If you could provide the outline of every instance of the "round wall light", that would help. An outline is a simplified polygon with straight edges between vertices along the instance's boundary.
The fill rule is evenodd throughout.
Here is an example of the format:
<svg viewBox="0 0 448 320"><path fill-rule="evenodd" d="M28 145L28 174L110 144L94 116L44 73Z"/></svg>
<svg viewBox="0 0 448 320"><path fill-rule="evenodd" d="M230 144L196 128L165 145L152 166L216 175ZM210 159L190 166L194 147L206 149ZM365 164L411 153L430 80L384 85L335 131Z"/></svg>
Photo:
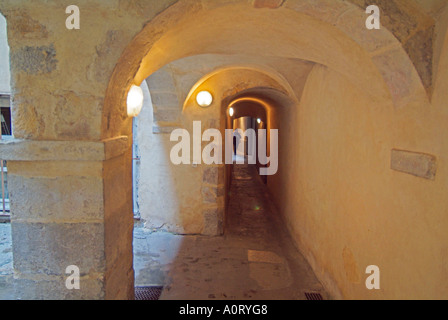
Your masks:
<svg viewBox="0 0 448 320"><path fill-rule="evenodd" d="M211 106L211 105L213 101L213 97L211 93L207 91L202 91L197 94L196 100L199 106L204 108L207 107Z"/></svg>
<svg viewBox="0 0 448 320"><path fill-rule="evenodd" d="M234 109L232 107L231 109L230 107L229 112L230 117L233 117L234 113Z"/></svg>
<svg viewBox="0 0 448 320"><path fill-rule="evenodd" d="M258 118L257 121L258 124L262 124L260 123L262 122L260 118Z"/></svg>
<svg viewBox="0 0 448 320"><path fill-rule="evenodd" d="M133 84L128 93L127 102L127 112L129 117L137 117L140 113L142 109L143 105L144 97L143 92L141 88Z"/></svg>

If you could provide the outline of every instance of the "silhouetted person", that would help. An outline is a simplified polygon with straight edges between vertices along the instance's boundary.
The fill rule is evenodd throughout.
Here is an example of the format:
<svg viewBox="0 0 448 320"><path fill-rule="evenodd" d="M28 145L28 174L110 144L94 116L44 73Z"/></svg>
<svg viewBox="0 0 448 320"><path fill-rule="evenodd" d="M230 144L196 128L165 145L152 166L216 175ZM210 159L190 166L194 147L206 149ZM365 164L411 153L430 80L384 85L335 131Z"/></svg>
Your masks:
<svg viewBox="0 0 448 320"><path fill-rule="evenodd" d="M239 129L236 129L234 132L233 139L234 154L236 157L237 153L237 150L241 136L239 132Z"/></svg>

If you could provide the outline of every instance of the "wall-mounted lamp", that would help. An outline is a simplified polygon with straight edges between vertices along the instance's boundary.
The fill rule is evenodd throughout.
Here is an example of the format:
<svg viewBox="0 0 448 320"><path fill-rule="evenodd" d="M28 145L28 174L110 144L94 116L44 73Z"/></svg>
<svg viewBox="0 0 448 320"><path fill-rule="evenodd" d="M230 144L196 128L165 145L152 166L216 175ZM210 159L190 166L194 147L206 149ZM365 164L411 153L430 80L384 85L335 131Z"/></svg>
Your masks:
<svg viewBox="0 0 448 320"><path fill-rule="evenodd" d="M258 118L257 121L258 124L262 124L260 123L262 122L260 118Z"/></svg>
<svg viewBox="0 0 448 320"><path fill-rule="evenodd" d="M128 93L127 102L127 112L129 117L137 117L140 113L142 109L143 105L144 97L142 89L138 86L132 85Z"/></svg>
<svg viewBox="0 0 448 320"><path fill-rule="evenodd" d="M232 107L231 109L230 107L229 112L230 117L233 117L234 113L234 109Z"/></svg>
<svg viewBox="0 0 448 320"><path fill-rule="evenodd" d="M213 97L211 93L207 91L202 91L197 94L196 100L199 106L205 108L211 106L211 105L213 101Z"/></svg>

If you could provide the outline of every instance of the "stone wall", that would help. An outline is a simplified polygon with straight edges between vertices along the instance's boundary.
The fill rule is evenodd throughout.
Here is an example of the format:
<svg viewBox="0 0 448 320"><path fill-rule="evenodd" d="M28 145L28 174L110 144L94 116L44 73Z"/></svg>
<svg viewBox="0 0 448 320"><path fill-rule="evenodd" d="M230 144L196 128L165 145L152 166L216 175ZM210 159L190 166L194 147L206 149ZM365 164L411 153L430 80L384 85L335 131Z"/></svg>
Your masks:
<svg viewBox="0 0 448 320"><path fill-rule="evenodd" d="M446 202L442 195L446 189L446 144L440 142L438 136L445 126L441 121L446 118L446 104L437 99L431 104L420 101L399 112L395 111L393 104L377 104L359 91L343 76L323 66L316 66L309 78L300 104L297 109L282 116L280 122L282 136L279 175L269 180L269 187L297 245L311 263L317 275L333 297L339 299L446 299L445 262L442 257L447 254L441 231L448 226L445 218ZM377 264L381 271L381 290L367 290L365 284L367 278L366 267ZM440 90L446 90L446 71L436 85L435 97L443 95Z"/></svg>
<svg viewBox="0 0 448 320"><path fill-rule="evenodd" d="M151 230L163 230L180 234L202 234L204 230L204 220L202 214L202 198L201 194L202 176L201 166L195 168L187 165L174 166L170 159L171 148L178 142L170 142L171 131L175 129L168 123L169 127L165 127L158 122L154 121L154 109L150 93L145 81L142 85L145 92L145 104L141 114L136 120L138 124L138 130L136 134L138 138L139 156L140 154L139 168L140 174L138 178L138 200L140 216L146 227ZM176 103L174 111L180 122L181 106ZM179 123L176 128L182 128L183 124Z"/></svg>
<svg viewBox="0 0 448 320"><path fill-rule="evenodd" d="M143 21L134 25L137 20L119 16L119 1L80 2L82 23L81 30L66 30L65 25L65 6L58 2L1 1L0 9L7 19L11 61L12 79L14 135L17 140L9 145L0 147L1 158L10 160L8 164L11 202L14 264L18 296L25 299L108 299L133 297L132 253L132 203L127 202L133 190L126 183L133 181L122 170L130 172L131 163L125 159L131 144L128 138L118 145L110 141L101 141L101 112L108 81L118 58L125 47L142 25ZM69 290L65 287L66 267L77 264L81 274L81 290ZM113 23L123 24L118 33Z"/></svg>
<svg viewBox="0 0 448 320"><path fill-rule="evenodd" d="M138 126L136 134L140 158L139 162L138 191L138 199L139 213L147 229L154 230L162 230L183 234L219 235L223 232L226 186L222 178L224 167L220 165L210 167L205 165L184 165L176 166L171 163L170 156L171 149L177 143L170 141L171 132L177 128L189 128L191 134L192 121L202 121L202 132L210 128L224 129L220 123L226 116L226 110L222 110L220 103L228 95L236 95L253 87L271 87L286 91L269 76L256 70L235 68L234 64L241 61L241 57L229 57L221 55L204 55L202 56L185 58L171 63L151 75L142 85L145 95L145 103L142 113L136 119ZM199 108L195 101L196 86L201 85L211 88L215 99L213 105L206 109ZM279 65L286 66L278 61L270 59ZM303 61L296 63L300 66L304 65ZM203 148L208 144L202 143ZM296 69L289 65L289 69ZM304 69L308 68L306 63Z"/></svg>

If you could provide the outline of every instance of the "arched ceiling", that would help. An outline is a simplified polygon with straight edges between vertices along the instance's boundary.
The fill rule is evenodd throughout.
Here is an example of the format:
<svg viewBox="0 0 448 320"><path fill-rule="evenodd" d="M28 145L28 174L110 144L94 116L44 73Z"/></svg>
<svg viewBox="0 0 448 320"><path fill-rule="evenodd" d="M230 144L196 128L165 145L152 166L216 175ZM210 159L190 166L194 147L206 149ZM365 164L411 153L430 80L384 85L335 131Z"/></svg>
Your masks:
<svg viewBox="0 0 448 320"><path fill-rule="evenodd" d="M142 61L141 67L135 81L142 81L150 74L164 65L181 57L186 57L204 53L226 55L244 55L252 57L274 57L288 59L299 59L327 65L350 78L353 82L378 93L384 97L388 95L381 80L381 76L369 56L365 54L359 46L335 28L296 11L284 8L276 10L255 10L243 2L230 5L206 10L200 10L193 12L180 21L161 37ZM376 74L378 79L374 81L365 77L365 73Z"/></svg>
<svg viewBox="0 0 448 320"><path fill-rule="evenodd" d="M165 65L183 58L204 54L228 56L237 55L241 56L301 60L321 64L343 75L359 88L371 96L380 105L390 105L390 100L395 106L402 107L413 101L416 97L425 99L430 82L425 76L432 75L432 51L428 51L426 41L435 20L428 14L438 7L435 0L432 6L427 6L428 12L421 10L417 1L410 4L406 0L372 1L383 6L384 22L382 29L373 32L365 27L366 16L365 1L321 0L286 1L276 0L235 1L207 0L198 1L180 0L149 22L127 49L117 67L111 82L104 115L105 131L116 126L111 118L114 96L120 95L120 100L124 100L127 89L132 83L139 84L151 74ZM407 19L403 25L407 36L401 35L400 19ZM126 85L123 91L116 92L116 87Z"/></svg>
<svg viewBox="0 0 448 320"><path fill-rule="evenodd" d="M150 76L147 80L156 109L174 109L188 101L190 96L197 91L197 87L213 77L219 76L220 81L215 82L219 89L226 91L226 96L236 94L249 88L250 85L254 86L277 89L297 102L301 96L308 76L314 64L305 61L294 59L286 59L267 57L252 57L236 55L209 55L198 55L177 60L165 66ZM218 88L210 88L213 92ZM175 95L177 100L173 101ZM223 84L227 88L222 88Z"/></svg>
<svg viewBox="0 0 448 320"><path fill-rule="evenodd" d="M247 100L243 98L236 101L231 105L234 110L234 114L233 119L237 119L243 117L251 117L256 119L260 119L266 123L267 121L267 112L266 107L262 104L258 102L251 99L247 99Z"/></svg>
<svg viewBox="0 0 448 320"><path fill-rule="evenodd" d="M244 98L253 98L261 101L274 100L279 96L284 97L290 101L297 101L294 92L290 91L287 82L273 74L264 71L251 68L241 67L228 67L216 71L209 74L204 77L193 86L190 91L184 105L184 109L190 106L195 105L194 100L198 92L204 90L210 91L214 95L215 99L221 103L223 108L227 108L234 100Z"/></svg>

